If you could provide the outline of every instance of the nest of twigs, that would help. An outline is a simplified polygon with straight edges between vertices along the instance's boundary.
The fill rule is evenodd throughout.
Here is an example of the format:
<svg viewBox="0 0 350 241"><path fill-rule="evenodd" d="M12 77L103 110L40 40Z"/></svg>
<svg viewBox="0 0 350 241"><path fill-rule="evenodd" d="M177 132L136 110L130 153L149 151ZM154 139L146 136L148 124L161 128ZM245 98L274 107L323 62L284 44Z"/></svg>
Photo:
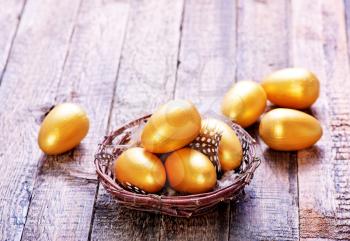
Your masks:
<svg viewBox="0 0 350 241"><path fill-rule="evenodd" d="M255 140L241 127L235 123L231 123L232 128L236 133L240 140L243 150L243 158L241 166L237 170L226 172L218 181L216 187L212 191L204 193L191 195L184 195L175 192L168 187L163 188L161 192L157 194L146 194L136 193L131 190L127 190L117 182L113 174L113 163L120 154L132 144L134 135L147 121L150 115L147 115L131 122L114 131L109 135L105 137L104 141L100 144L97 152L95 155L95 160L96 170L100 181L106 190L115 197L118 203L128 208L150 212L154 212L179 217L188 217L202 214L207 212L220 202L235 200L241 195L245 186L250 183L254 172L260 163L260 159L255 155Z"/></svg>

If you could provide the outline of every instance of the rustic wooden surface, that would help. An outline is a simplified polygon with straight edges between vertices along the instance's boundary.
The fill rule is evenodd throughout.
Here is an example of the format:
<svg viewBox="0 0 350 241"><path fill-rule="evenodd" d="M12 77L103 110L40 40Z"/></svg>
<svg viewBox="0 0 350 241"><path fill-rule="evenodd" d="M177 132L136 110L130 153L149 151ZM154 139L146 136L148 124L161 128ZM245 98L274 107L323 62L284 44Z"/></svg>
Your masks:
<svg viewBox="0 0 350 241"><path fill-rule="evenodd" d="M350 240L350 20L350 0L149 0L0 0L0 234L0 240L242 240ZM259 141L259 153L263 160L250 186L246 188L246 196L237 203L222 203L213 212L200 217L185 219L127 210L119 206L97 181L93 164L93 154L98 143L106 133L127 121L154 110L158 105L174 98L189 98L204 112L217 109L223 95L232 83L244 79L252 79L258 82L269 72L288 66L304 66L315 72L321 81L321 97L309 111L321 121L325 133L316 146L297 152L278 152L268 149L257 136L257 124L248 129ZM62 101L72 101L82 104L91 118L91 128L88 136L78 148L63 155L51 157L43 155L37 146L37 135L41 120L50 107Z"/></svg>

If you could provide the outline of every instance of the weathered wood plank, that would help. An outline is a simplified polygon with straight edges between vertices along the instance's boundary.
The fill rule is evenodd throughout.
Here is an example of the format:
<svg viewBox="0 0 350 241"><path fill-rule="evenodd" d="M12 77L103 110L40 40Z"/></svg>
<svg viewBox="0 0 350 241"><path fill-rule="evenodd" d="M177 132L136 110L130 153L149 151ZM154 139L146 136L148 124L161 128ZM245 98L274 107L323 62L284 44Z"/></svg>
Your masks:
<svg viewBox="0 0 350 241"><path fill-rule="evenodd" d="M78 0L67 0L57 1L44 0L40 1L31 1L27 3L17 34L0 90L0 142L0 184L0 201L1 205L0 212L0 240L20 240L32 194L34 180L36 176L41 157L41 153L37 146L37 136L38 128L33 111L44 102L53 102L55 95L55 87L58 83L76 16L79 4Z"/></svg>
<svg viewBox="0 0 350 241"><path fill-rule="evenodd" d="M298 166L300 221L300 232L301 240L315 239L350 240L350 198L349 194L350 174L350 150L349 141L350 101L349 97L350 93L349 61L344 12L344 6L342 1L315 1L311 2L298 0L292 2L292 11L301 13L292 17L292 46L293 52L292 57L294 65L307 67L317 74L321 82L321 97L313 107L312 112L322 122L324 133L323 137L316 146L298 153Z"/></svg>
<svg viewBox="0 0 350 241"><path fill-rule="evenodd" d="M344 0L345 19L346 21L346 35L347 39L348 53L349 59L350 57L350 46L349 48L350 44L350 0Z"/></svg>
<svg viewBox="0 0 350 241"><path fill-rule="evenodd" d="M2 77L5 70L12 45L19 25L20 20L25 4L25 0L1 0L0 3L0 18L0 34L1 32L0 39L0 85L1 83Z"/></svg>
<svg viewBox="0 0 350 241"><path fill-rule="evenodd" d="M40 175L36 180L35 187L27 219L21 240L38 240L42 241L53 240L88 240L89 232L97 185L97 181L71 177L66 175L58 170L52 169Z"/></svg>
<svg viewBox="0 0 350 241"><path fill-rule="evenodd" d="M191 100L203 113L210 111L219 112L219 106L224 94L234 81L236 67L235 63L236 45L236 3L223 0L217 1L209 0L204 2L192 1L186 1L184 13L184 20L182 28L182 32L181 49L179 59L179 67L177 75L176 98L183 98Z"/></svg>
<svg viewBox="0 0 350 241"><path fill-rule="evenodd" d="M88 240L97 186L97 181L90 179L96 179L93 163L93 155L97 147L97 142L103 137L106 132L116 79L123 40L126 27L128 12L128 1L116 1L84 0L81 5L59 85L57 89L57 95L56 102L69 101L77 102L85 108L90 118L90 130L88 135L77 149L66 154L58 156L45 157L35 184L31 203L22 239L27 240Z"/></svg>
<svg viewBox="0 0 350 241"><path fill-rule="evenodd" d="M236 15L236 7L234 1L222 1L212 0L203 2L193 1L186 1L182 31L181 45L175 97L188 99L194 102L203 114L207 111L217 111L223 94L234 80L235 67L234 63L236 47L236 25L235 21ZM175 218L164 216L162 218L161 235L161 240L228 240L229 226L229 204L222 204L211 212L205 215L188 219L184 218Z"/></svg>
<svg viewBox="0 0 350 241"><path fill-rule="evenodd" d="M249 129L260 143L259 155L263 157L262 163L255 173L252 183L246 189L246 196L244 200L231 208L230 240L298 240L298 202L297 179L297 168L296 153L271 151L260 139L257 134L258 124ZM236 52L237 70L236 80L249 79L259 81L267 74L275 70L289 65L289 44L288 40L289 28L288 20L289 12L288 1L243 1L238 1L237 21L237 48Z"/></svg>
<svg viewBox="0 0 350 241"><path fill-rule="evenodd" d="M155 108L173 97L177 64L178 48L180 36L180 28L183 5L182 1L162 0L131 1L130 14L125 43L123 47L121 60L110 124L110 130L143 114L152 112ZM160 215L128 210L119 206L111 196L101 187L97 199L92 235L92 240L159 240Z"/></svg>

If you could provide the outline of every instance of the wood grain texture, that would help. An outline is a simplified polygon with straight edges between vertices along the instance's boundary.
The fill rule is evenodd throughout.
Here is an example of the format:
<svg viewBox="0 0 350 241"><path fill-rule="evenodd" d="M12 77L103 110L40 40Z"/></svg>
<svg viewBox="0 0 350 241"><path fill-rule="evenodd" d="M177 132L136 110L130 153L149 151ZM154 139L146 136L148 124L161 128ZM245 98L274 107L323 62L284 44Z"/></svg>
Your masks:
<svg viewBox="0 0 350 241"><path fill-rule="evenodd" d="M258 155L264 157L261 164L254 175L251 185L246 188L246 196L244 200L231 208L230 235L230 240L298 240L298 202L297 179L297 165L296 154L292 152L279 152L269 149L258 136L258 124L251 126L250 131L260 144ZM289 66L289 44L288 40L289 28L288 20L289 12L288 1L238 1L237 21L237 45L236 56L237 72L236 77L238 81L244 79L251 79L259 82L266 75L275 70Z"/></svg>
<svg viewBox="0 0 350 241"><path fill-rule="evenodd" d="M97 181L77 178L66 176L58 170L51 169L50 172L46 172L40 175L36 180L35 187L27 219L21 240L40 240L44 241L49 240L88 240L93 207L94 207L94 199L97 189Z"/></svg>
<svg viewBox="0 0 350 241"><path fill-rule="evenodd" d="M93 162L94 153L97 147L97 142L102 139L106 131L111 107L121 51L128 15L128 1L106 1L84 0L81 4L72 36L59 85L56 89L56 103L67 101L80 103L87 112L90 119L90 132L79 147L69 153L58 156L45 157L34 186L33 195L22 239L27 240L88 240L93 212L95 197L97 190L97 184Z"/></svg>
<svg viewBox="0 0 350 241"><path fill-rule="evenodd" d="M155 108L173 97L177 61L181 19L183 7L182 1L160 0L131 1L130 14L125 42L123 48L115 95L114 103L111 114L110 125L110 131L124 123L147 113L153 112ZM142 212L129 210L118 206L114 199L101 187L98 195L92 233L92 240L159 240L160 216Z"/></svg>
<svg viewBox="0 0 350 241"><path fill-rule="evenodd" d="M177 75L176 98L182 98L191 100L202 113L213 112L219 112L219 106L224 94L234 81L236 67L235 63L236 45L236 3L223 0L218 1L208 0L201 3L194 1L187 1L184 12L184 19L182 29L182 37L180 47L179 66Z"/></svg>
<svg viewBox="0 0 350 241"><path fill-rule="evenodd" d="M186 1L182 31L176 89L175 98L182 98L191 100L201 111L204 114L211 111L217 111L220 102L224 92L234 80L235 67L234 63L235 55L236 25L235 21L236 11L236 7L233 1L221 1L212 0L204 2L190 1ZM213 210L212 212L205 215L188 219L184 218L175 218L162 216L161 236L160 240L227 240L229 231L229 204L223 203Z"/></svg>
<svg viewBox="0 0 350 241"><path fill-rule="evenodd" d="M301 240L315 239L350 240L350 198L349 194L350 172L350 150L349 141L350 99L349 58L344 15L345 11L343 1L315 1L311 2L298 0L292 2L292 12L297 13L309 13L305 15L294 13L292 21L292 46L293 52L292 57L294 65L303 66L315 72L321 81L321 94L320 98L313 107L311 111L322 123L324 133L322 138L315 147L298 152L298 165L300 220L300 236Z"/></svg>
<svg viewBox="0 0 350 241"><path fill-rule="evenodd" d="M43 0L41 1L31 1L27 3L17 34L0 90L0 139L0 184L0 201L1 205L0 212L0 240L20 240L32 194L33 186L37 171L42 159L41 152L37 146L37 140L38 126L34 112L45 102L53 102L55 95L55 88L58 84L67 49L77 13L79 1L71 0L55 1Z"/></svg>
<svg viewBox="0 0 350 241"><path fill-rule="evenodd" d="M141 0L129 0L0 0L0 161L0 240L241 240L292 240L313 241L350 240L350 60L350 0L279 1L255 0L249 1L205 0L201 1ZM259 153L264 159L250 186L246 188L246 196L239 203L221 204L207 215L187 219L175 218L124 209L97 183L92 161L96 145L105 133L130 120L152 111L161 104L172 98L191 99L203 113L218 112L221 98L234 81L248 78L257 81L273 70L292 65L306 67L316 73L321 82L321 97L308 112L316 116L323 126L324 136L314 147L298 152L276 152L269 149L260 141ZM53 105L65 101L80 103L88 112L91 122L90 133L78 148L63 155L52 157L43 156L36 143L39 126L44 114ZM248 129L257 139L257 124Z"/></svg>
<svg viewBox="0 0 350 241"><path fill-rule="evenodd" d="M345 28L346 28L347 45L349 60L350 58L350 46L349 48L350 44L350 0L344 0L344 6L345 16L346 24Z"/></svg>
<svg viewBox="0 0 350 241"><path fill-rule="evenodd" d="M10 54L12 45L19 25L20 20L25 4L25 0L1 0L0 3L0 44L0 85L1 83L2 77L6 67L8 58Z"/></svg>

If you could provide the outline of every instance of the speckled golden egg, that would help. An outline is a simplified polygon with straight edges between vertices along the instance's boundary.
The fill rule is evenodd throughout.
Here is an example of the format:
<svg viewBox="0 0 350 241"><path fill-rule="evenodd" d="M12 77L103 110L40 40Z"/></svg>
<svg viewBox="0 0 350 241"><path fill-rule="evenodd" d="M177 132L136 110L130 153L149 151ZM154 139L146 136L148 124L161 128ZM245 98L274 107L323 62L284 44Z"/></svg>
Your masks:
<svg viewBox="0 0 350 241"><path fill-rule="evenodd" d="M317 99L319 95L319 90L320 86L319 81L315 75L311 72L306 69L300 68L287 68L274 72L266 77L265 77L261 84L265 91L267 95L268 100L274 104L283 107L299 109L309 108Z"/></svg>
<svg viewBox="0 0 350 241"><path fill-rule="evenodd" d="M312 116L300 111L286 108L278 108L271 111L264 115L260 122L259 133L264 142L272 149L284 151L290 151L303 149L313 145L322 137L322 129L319 121Z"/></svg>
<svg viewBox="0 0 350 241"><path fill-rule="evenodd" d="M51 155L63 153L73 148L78 145L87 134L89 129L89 120L87 115L83 109L79 105L72 103L64 103L58 105L51 110L45 118L41 125L38 138L38 142L39 146L44 153Z"/></svg>
<svg viewBox="0 0 350 241"><path fill-rule="evenodd" d="M240 166L242 158L242 149L241 144L237 136L233 130L229 125L222 121L217 119L211 118L207 118L202 121L202 128L201 132L207 130L207 131L214 130L217 132L221 133L221 138L219 146L219 154L218 154L221 167L222 171L227 171L235 169Z"/></svg>
<svg viewBox="0 0 350 241"><path fill-rule="evenodd" d="M184 100L173 100L165 104L155 111L146 124L141 135L141 140L142 146L150 152L159 153L167 153L178 149L190 143L199 133L201 126L201 117L195 106L191 102Z"/></svg>
<svg viewBox="0 0 350 241"><path fill-rule="evenodd" d="M166 174L165 169L160 159L155 155L147 151L143 148L137 147L133 147L123 152L117 159L114 164L114 173L116 178L122 185L127 186L131 185L136 187L146 192L151 193L155 193L161 190L165 184L166 178Z"/></svg>
<svg viewBox="0 0 350 241"><path fill-rule="evenodd" d="M183 148L174 152L166 158L165 166L168 180L171 187L175 190L180 192L193 194L197 193L201 193L209 191L214 188L217 179L215 168L211 162L205 155L200 152L190 148Z"/></svg>
<svg viewBox="0 0 350 241"><path fill-rule="evenodd" d="M233 86L225 95L221 107L222 113L229 118L243 127L247 127L256 122L265 109L267 100L265 91L263 89L259 84L252 81L247 80L245 81L240 81Z"/></svg>

